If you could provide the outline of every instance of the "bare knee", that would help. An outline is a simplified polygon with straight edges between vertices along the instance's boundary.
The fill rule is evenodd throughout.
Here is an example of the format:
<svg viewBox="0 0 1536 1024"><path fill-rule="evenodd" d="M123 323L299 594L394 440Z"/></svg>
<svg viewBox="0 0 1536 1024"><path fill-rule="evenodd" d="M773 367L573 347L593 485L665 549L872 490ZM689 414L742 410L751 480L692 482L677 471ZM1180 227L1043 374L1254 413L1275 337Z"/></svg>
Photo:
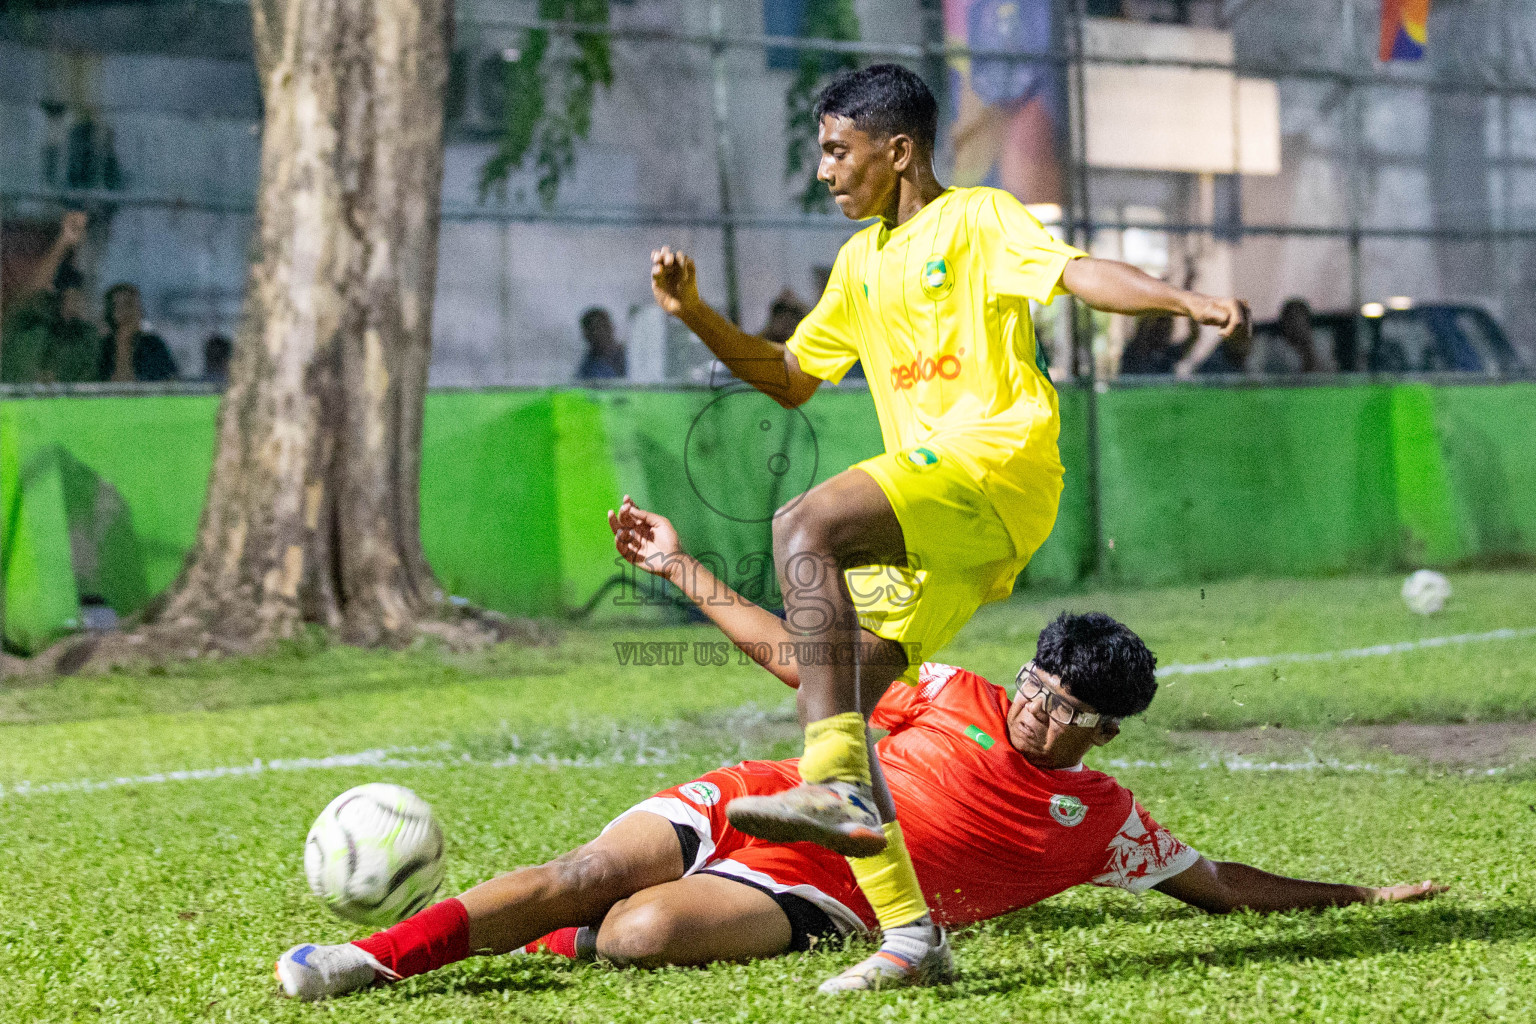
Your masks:
<svg viewBox="0 0 1536 1024"><path fill-rule="evenodd" d="M831 556L835 531L834 512L812 498L804 496L778 510L772 519L772 536L775 555L781 559L794 555L814 555Z"/></svg>
<svg viewBox="0 0 1536 1024"><path fill-rule="evenodd" d="M677 914L656 901L623 900L613 906L602 923L597 936L597 951L599 955L619 965L646 967L660 967L673 962L670 954L682 932L682 923Z"/></svg>
<svg viewBox="0 0 1536 1024"><path fill-rule="evenodd" d="M582 919L597 921L617 901L627 897L651 881L631 879L631 871L607 850L592 849L589 844L537 867L520 869L513 873L536 872L537 885L546 897L560 899Z"/></svg>

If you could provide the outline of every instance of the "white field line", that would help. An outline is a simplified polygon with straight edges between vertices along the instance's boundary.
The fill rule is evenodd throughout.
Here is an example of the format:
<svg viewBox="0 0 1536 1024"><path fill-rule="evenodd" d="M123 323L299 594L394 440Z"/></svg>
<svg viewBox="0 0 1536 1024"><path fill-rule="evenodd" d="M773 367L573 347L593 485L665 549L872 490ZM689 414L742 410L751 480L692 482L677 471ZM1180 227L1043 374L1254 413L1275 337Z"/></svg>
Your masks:
<svg viewBox="0 0 1536 1024"><path fill-rule="evenodd" d="M254 760L248 764L171 771L106 779L82 779L42 783L18 782L7 788L0 785L0 799L107 790L115 788L253 776L271 772L292 772L360 767L420 769L449 769L463 767L513 768L523 766L574 768L598 768L622 766L665 766L678 760L657 750L637 757L575 758L513 754L491 761L478 761L466 754L435 759L420 759L397 756L425 748L384 748L317 758ZM1361 762L1343 762L1336 759L1312 759L1304 761L1257 761L1235 757L1194 762L1169 760L1111 759L1103 763L1110 769L1155 768L1167 770L1289 773L1327 770L1350 773L1404 774L1406 769ZM1461 774L1496 776L1508 770L1504 766L1485 769L1467 769Z"/></svg>
<svg viewBox="0 0 1536 1024"><path fill-rule="evenodd" d="M1519 629L1507 628L1481 633L1461 634L1359 648L1307 653L1287 653L1218 660L1200 663L1168 665L1155 671L1158 677L1205 674L1279 664L1321 662L1386 656L1418 650L1494 641L1536 637L1536 627Z"/></svg>
<svg viewBox="0 0 1536 1024"><path fill-rule="evenodd" d="M82 779L41 783L18 782L8 787L0 785L0 798L105 790L121 787L251 776L272 772L290 772L360 767L438 769L474 765L499 768L527 765L584 768L672 764L678 757L661 749L641 747L633 756L563 758L536 754L511 754L493 761L477 761L467 753L430 759L400 756L433 752L452 755L448 746L381 748L314 758L256 759L246 764L170 771L105 779ZM1453 635L1360 648L1308 653L1287 653L1166 666L1157 670L1157 677L1206 674L1275 664L1319 662L1380 656L1464 644L1536 637L1536 627ZM1287 762L1258 762L1238 757L1212 761L1188 762L1111 759L1106 764L1115 769L1149 767L1206 771L1218 768L1236 772L1301 772L1321 770L1397 773L1403 771L1367 763L1340 762L1334 759ZM1498 775L1504 768L1468 770L1467 774Z"/></svg>
<svg viewBox="0 0 1536 1024"><path fill-rule="evenodd" d="M274 772L292 772L361 767L424 769L444 769L467 766L498 768L533 766L565 768L593 768L664 765L672 764L677 757L659 749L643 750L632 756L566 758L536 754L511 754L489 761L477 760L467 753L436 758L412 758L399 755L433 752L452 755L448 747L391 747L314 758L256 759L246 764L179 770L101 779L82 779L37 783L22 781L0 788L0 798L96 791L124 787L251 776Z"/></svg>
<svg viewBox="0 0 1536 1024"><path fill-rule="evenodd" d="M1233 772L1273 772L1282 773L1326 770L1350 773L1406 774L1407 769L1362 762L1344 762L1333 758L1283 762L1275 761L1263 762L1235 756L1229 758L1214 760L1208 759L1193 763L1182 763L1170 760L1126 759L1111 759L1105 762L1106 766L1118 770L1133 768L1151 768L1204 771L1222 769ZM1471 776L1496 776L1509 771L1507 765L1483 769L1464 769L1460 774Z"/></svg>

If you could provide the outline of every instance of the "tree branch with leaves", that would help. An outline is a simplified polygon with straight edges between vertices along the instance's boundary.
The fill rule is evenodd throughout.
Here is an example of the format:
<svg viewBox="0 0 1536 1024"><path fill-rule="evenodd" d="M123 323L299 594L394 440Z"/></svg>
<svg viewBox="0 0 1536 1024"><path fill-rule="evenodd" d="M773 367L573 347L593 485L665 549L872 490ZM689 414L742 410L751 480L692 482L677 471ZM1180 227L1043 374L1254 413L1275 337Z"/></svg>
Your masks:
<svg viewBox="0 0 1536 1024"><path fill-rule="evenodd" d="M855 69L858 65L854 54L802 48L798 67L786 93L786 178L790 181L803 181L798 198L804 212L827 212L830 208L830 193L815 176L820 157L818 127L812 116L816 98L827 79L838 72ZM802 35L812 38L855 42L860 37L860 26L853 0L806 0L805 17Z"/></svg>
<svg viewBox="0 0 1536 1024"><path fill-rule="evenodd" d="M482 168L480 183L482 198L530 160L537 173L537 192L545 208L554 204L561 183L575 165L577 142L588 138L597 90L611 88L614 78L609 23L611 0L538 0L538 16L541 20L591 25L596 31L556 31L537 27L526 31L516 59L502 65L506 101L497 150ZM856 56L803 48L796 72L786 91L786 179L805 181L796 198L806 212L829 210L829 195L814 176L819 153L817 127L810 117L817 93L830 75L857 67ZM854 0L806 0L801 36L855 42L861 35Z"/></svg>
<svg viewBox="0 0 1536 1024"><path fill-rule="evenodd" d="M597 87L610 88L613 80L610 36L605 32L576 32L553 34L546 28L528 29L516 60L504 63L503 78L507 101L497 151L482 169L480 185L482 197L494 186L502 182L532 154L539 197L546 207L553 205L561 181L574 166L576 141L588 137ZM605 29L609 21L609 0L538 0L538 18L549 21L569 21Z"/></svg>

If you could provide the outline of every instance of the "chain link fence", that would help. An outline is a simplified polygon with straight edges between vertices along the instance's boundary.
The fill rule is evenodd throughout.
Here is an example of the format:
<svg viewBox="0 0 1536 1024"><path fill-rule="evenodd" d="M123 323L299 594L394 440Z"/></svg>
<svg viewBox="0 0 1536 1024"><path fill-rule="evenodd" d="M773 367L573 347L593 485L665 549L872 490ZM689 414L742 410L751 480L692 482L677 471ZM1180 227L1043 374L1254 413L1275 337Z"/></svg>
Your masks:
<svg viewBox="0 0 1536 1024"><path fill-rule="evenodd" d="M1148 22L1147 5L1054 0L1021 27L989 5L905 0L861 5L865 42L832 41L766 34L763 5L644 1L615 5L607 27L538 21L488 6L461 9L450 120L432 376L438 386L548 385L573 381L586 349L579 320L592 307L606 310L628 352L629 384L708 384L716 374L703 347L654 309L648 283L649 252L662 243L684 247L698 259L703 293L753 331L768 328L773 304L813 305L838 248L859 226L800 204L812 167L787 168L786 92L802 54L902 61L922 73L942 99L942 180L1010 185L1073 243L1202 290L1247 296L1262 327L1247 350L1217 349L1204 369L1242 375L1457 372L1480 379L1524 373L1536 359L1536 142L1536 74L1530 57L1536 4L1446 5L1433 22L1428 59L1409 66L1375 61L1376 5L1345 0L1173 4ZM16 73L0 98L0 194L6 296L14 299L25 267L47 245L63 208L87 208L94 220L79 258L94 295L120 279L140 286L151 326L168 341L185 379L199 378L206 339L234 335L245 278L259 153L259 97L249 65L152 52L65 55L3 40ZM601 32L610 47L615 82L597 96L591 132L548 206L531 168L482 193L481 176L506 113L501 73L531 30ZM1069 315L1061 300L1038 314L1057 375L1125 381L1168 379L1196 344L1188 325ZM1305 301L1313 352L1301 356L1279 315L1289 299ZM1127 103L1164 95L1155 125L1126 123Z"/></svg>

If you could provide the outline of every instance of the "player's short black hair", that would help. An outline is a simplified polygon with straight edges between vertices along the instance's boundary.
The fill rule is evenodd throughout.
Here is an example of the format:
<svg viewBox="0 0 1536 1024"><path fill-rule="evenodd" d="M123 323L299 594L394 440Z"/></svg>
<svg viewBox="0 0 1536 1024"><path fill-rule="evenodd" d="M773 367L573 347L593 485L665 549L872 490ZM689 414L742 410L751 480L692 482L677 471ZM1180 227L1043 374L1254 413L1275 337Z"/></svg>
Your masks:
<svg viewBox="0 0 1536 1024"><path fill-rule="evenodd" d="M1156 657L1132 630L1106 614L1094 612L1085 614L1062 613L1040 633L1034 661L1038 667L1058 677L1067 692L1102 714L1123 718L1141 713L1150 705L1157 688L1155 680Z"/></svg>
<svg viewBox="0 0 1536 1024"><path fill-rule="evenodd" d="M905 133L921 146L931 151L936 146L938 106L934 95L918 75L901 65L884 63L840 74L822 90L813 109L813 116L818 126L825 115L848 117L859 130L876 137L886 138Z"/></svg>

